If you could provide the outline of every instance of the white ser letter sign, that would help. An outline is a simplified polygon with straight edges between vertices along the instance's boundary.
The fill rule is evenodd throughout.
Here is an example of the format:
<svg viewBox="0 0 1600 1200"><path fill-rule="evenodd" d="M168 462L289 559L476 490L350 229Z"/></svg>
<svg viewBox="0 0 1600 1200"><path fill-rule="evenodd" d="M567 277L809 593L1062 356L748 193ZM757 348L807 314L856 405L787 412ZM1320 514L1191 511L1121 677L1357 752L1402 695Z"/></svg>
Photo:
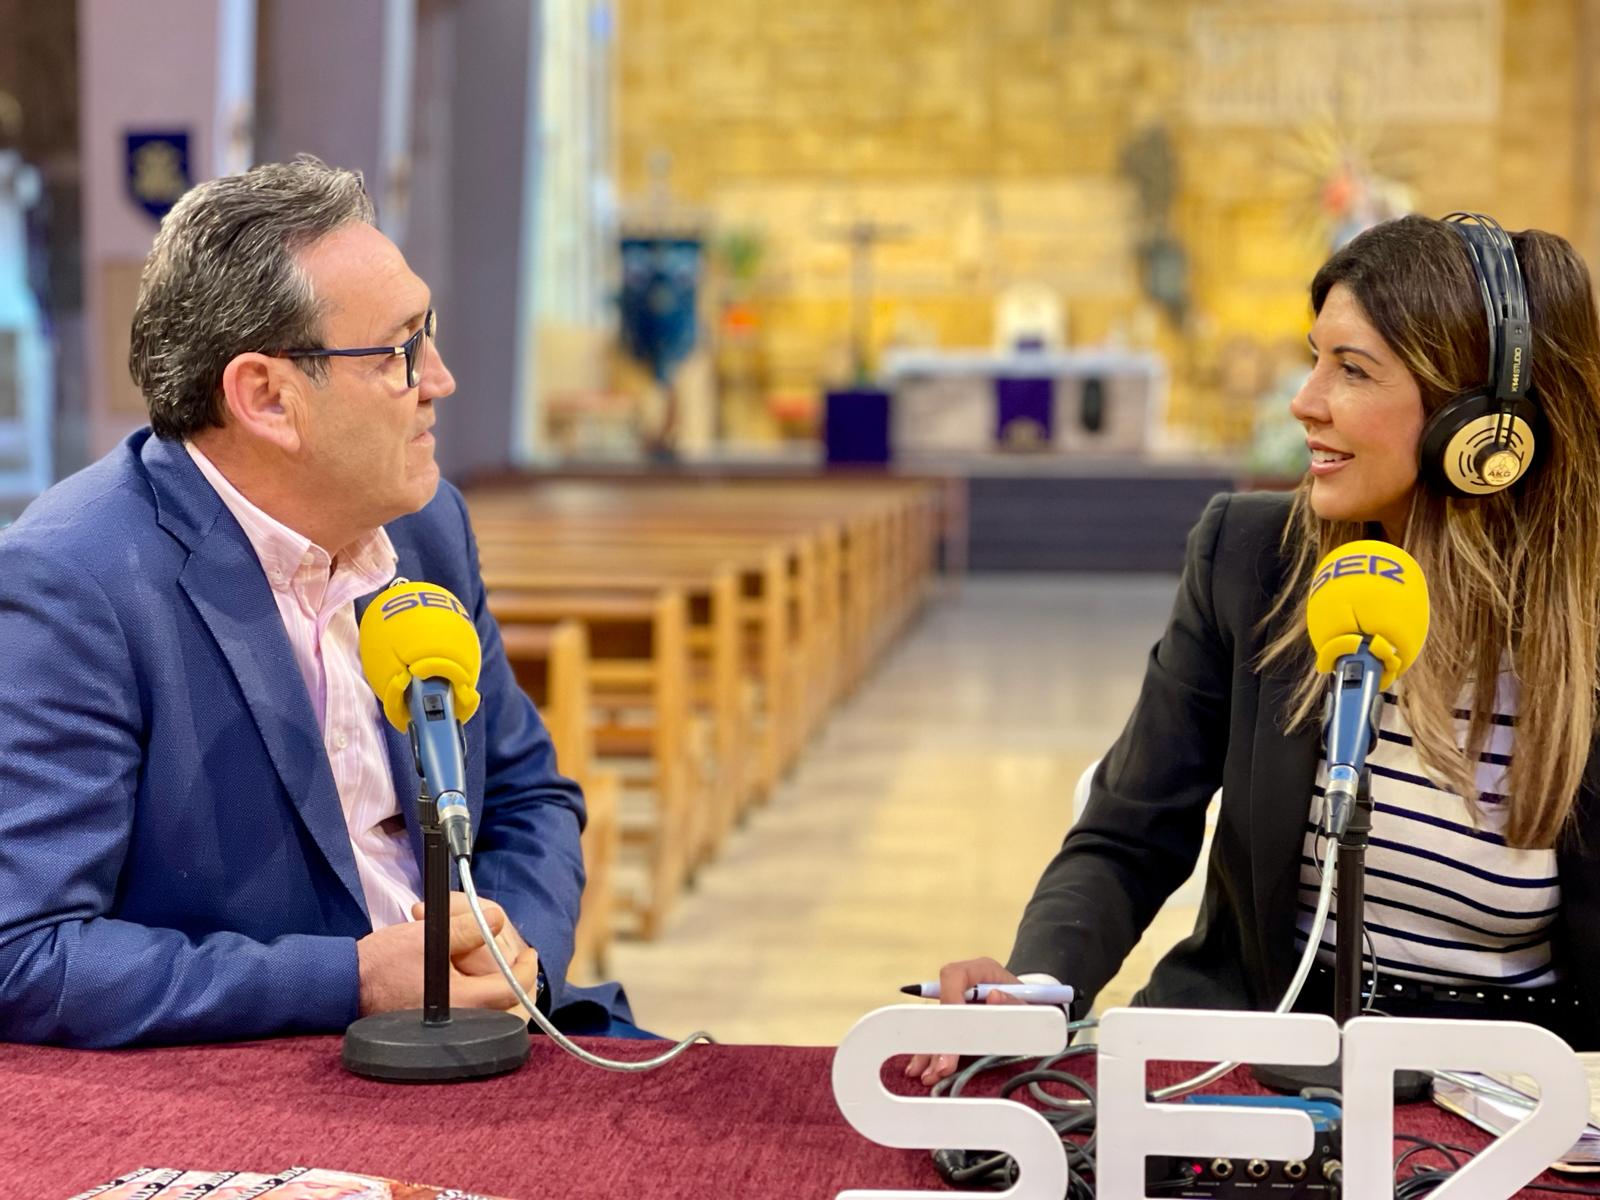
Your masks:
<svg viewBox="0 0 1600 1200"><path fill-rule="evenodd" d="M1311 1122L1303 1112L1148 1103L1145 1090L1146 1065L1154 1061L1258 1061L1309 1066L1333 1061L1339 1052L1339 1028L1327 1017L1169 1009L1116 1009L1103 1016L1099 1033L1099 1142L1097 1183L1100 1200L1146 1200L1144 1163L1151 1155L1283 1159L1308 1158L1314 1141ZM1576 1142L1589 1117L1588 1087L1583 1067L1566 1043L1542 1028L1519 1023L1357 1018L1344 1028L1343 1195L1384 1196L1392 1190L1393 1074L1400 1069L1515 1072L1537 1081L1541 1098L1533 1113L1434 1193L1437 1200L1508 1200ZM880 1081L881 1065L893 1055L911 1053L1050 1055L1065 1047L1065 1016L1056 1008L900 1005L881 1009L860 1020L840 1045L832 1067L835 1096L849 1124L874 1142L898 1148L990 1148L1009 1152L1021 1167L1018 1181L1005 1192L854 1190L839 1193L839 1200L903 1200L926 1196L980 1196L995 1200L1060 1200L1066 1187L1066 1159L1054 1132L1037 1112L1009 1100L909 1098L890 1094Z"/></svg>

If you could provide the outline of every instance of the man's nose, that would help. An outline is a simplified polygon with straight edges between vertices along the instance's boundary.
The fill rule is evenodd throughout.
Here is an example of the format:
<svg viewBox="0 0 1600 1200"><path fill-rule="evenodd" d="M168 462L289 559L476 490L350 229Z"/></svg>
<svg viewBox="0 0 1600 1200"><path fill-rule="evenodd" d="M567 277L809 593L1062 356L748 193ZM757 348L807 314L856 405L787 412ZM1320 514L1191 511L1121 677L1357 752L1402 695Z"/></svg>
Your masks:
<svg viewBox="0 0 1600 1200"><path fill-rule="evenodd" d="M443 358L442 354L436 345L430 344L428 348L428 358L421 384L425 398L430 399L446 398L455 392L456 383Z"/></svg>

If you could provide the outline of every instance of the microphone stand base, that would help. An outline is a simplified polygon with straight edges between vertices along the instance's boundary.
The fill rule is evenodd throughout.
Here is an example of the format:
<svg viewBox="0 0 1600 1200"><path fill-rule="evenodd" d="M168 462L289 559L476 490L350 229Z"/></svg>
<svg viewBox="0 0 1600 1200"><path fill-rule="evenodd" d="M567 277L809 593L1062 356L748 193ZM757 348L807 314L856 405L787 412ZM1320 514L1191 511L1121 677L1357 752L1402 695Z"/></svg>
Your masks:
<svg viewBox="0 0 1600 1200"><path fill-rule="evenodd" d="M1342 1093L1342 1060L1326 1065L1283 1065L1253 1064L1250 1070L1256 1081L1271 1090L1289 1095L1297 1095L1305 1088L1330 1089ZM1426 1100L1431 1096L1431 1075L1425 1072L1410 1070L1399 1070L1394 1075L1394 1098L1397 1103L1411 1103Z"/></svg>
<svg viewBox="0 0 1600 1200"><path fill-rule="evenodd" d="M446 1082L489 1077L518 1069L527 1060L530 1044L526 1021L508 1012L480 1009L450 1009L448 1022L427 1025L423 1019L425 1010L420 1008L370 1015L350 1024L343 1039L342 1063L350 1072L367 1078L396 1082Z"/></svg>

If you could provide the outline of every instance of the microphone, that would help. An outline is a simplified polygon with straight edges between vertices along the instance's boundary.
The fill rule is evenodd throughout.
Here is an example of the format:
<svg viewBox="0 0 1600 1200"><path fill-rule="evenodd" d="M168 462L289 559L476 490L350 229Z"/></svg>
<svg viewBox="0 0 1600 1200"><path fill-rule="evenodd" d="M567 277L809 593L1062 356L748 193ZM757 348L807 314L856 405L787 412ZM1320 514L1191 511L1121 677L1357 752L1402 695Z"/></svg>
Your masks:
<svg viewBox="0 0 1600 1200"><path fill-rule="evenodd" d="M481 666L481 645L469 612L451 592L435 584L398 579L372 599L360 622L359 649L364 676L379 698L389 723L409 736L417 769L435 804L441 826L453 858L470 860L472 840L467 802L462 724L473 716L481 702L476 686Z"/></svg>
<svg viewBox="0 0 1600 1200"><path fill-rule="evenodd" d="M1367 755L1376 740L1380 695L1412 665L1425 642L1430 619L1426 581L1417 562L1397 546L1376 539L1347 543L1324 556L1313 577L1307 604L1307 627L1319 670L1333 672L1325 713L1324 734L1328 770L1324 831L1331 837L1341 837L1350 821Z"/></svg>

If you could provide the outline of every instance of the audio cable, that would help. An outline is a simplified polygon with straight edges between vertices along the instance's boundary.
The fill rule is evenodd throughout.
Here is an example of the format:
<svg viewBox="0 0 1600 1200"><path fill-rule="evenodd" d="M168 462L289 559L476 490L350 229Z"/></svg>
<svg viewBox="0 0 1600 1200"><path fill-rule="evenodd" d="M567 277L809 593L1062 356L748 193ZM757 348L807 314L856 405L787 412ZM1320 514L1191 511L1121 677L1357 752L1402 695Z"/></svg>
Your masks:
<svg viewBox="0 0 1600 1200"><path fill-rule="evenodd" d="M1326 925L1330 911L1339 845L1335 840L1329 843L1327 859L1319 893L1317 906L1311 925L1312 936L1308 937L1294 976L1274 1012L1280 1014L1289 1012L1297 1002L1312 968L1321 943L1321 934ZM1189 1079L1150 1092L1149 1100L1158 1102L1185 1096L1229 1074L1241 1064L1237 1062L1223 1062Z"/></svg>
<svg viewBox="0 0 1600 1200"><path fill-rule="evenodd" d="M1095 1043L1075 1045L1006 1082L999 1095L1006 1099L1025 1085L1038 1103L1055 1111L1043 1115L1061 1133L1068 1162L1068 1189L1063 1200L1093 1200L1096 1191L1086 1177L1094 1176L1094 1092L1084 1081L1055 1068L1064 1059L1097 1051ZM1428 1150L1441 1154L1450 1166L1429 1168L1413 1163L1413 1174L1395 1181L1393 1200L1416 1200L1434 1192L1465 1164L1475 1153L1466 1148L1396 1131L1394 1139L1414 1144L1395 1160L1396 1177L1410 1159ZM1337 840L1328 842L1326 862L1317 863L1321 875L1317 906L1297 969L1275 1012L1282 1014L1294 1008L1311 970L1331 908L1339 846ZM981 1155L959 1150L935 1150L934 1161L943 1177L957 1185L1008 1176L1015 1168L1009 1154ZM1030 1056L981 1058L934 1085L930 1094L958 1096L972 1079L984 1072L1034 1062ZM1159 1102L1185 1096L1225 1076L1242 1064L1225 1061L1189 1079L1149 1092L1149 1100ZM1575 1186L1527 1184L1522 1191L1600 1197L1600 1190ZM1081 1098L1067 1098L1043 1091L1041 1082L1056 1082L1077 1089ZM1089 1018L1068 1024L1068 1035L1099 1026L1097 1018ZM1374 965L1373 998L1376 994L1377 958L1365 926L1362 931ZM1190 1180L1172 1180L1146 1185L1159 1190L1184 1186ZM1337 1168L1328 1182L1342 1195L1342 1171ZM1068 1139L1072 1133L1089 1135L1082 1145Z"/></svg>
<svg viewBox="0 0 1600 1200"><path fill-rule="evenodd" d="M1330 913L1339 843L1331 841L1312 924L1316 937L1309 937L1289 986L1273 1012L1280 1014L1290 1011L1298 1000L1312 968L1320 942L1320 935ZM1191 1078L1151 1091L1147 1098L1154 1103L1183 1097L1224 1077L1240 1066L1240 1062L1222 1062ZM948 1077L935 1086L931 1094L941 1094L941 1087L956 1078L965 1083L977 1069L987 1070L1004 1064L1004 1060L992 1056L980 1059L957 1075ZM1068 1032L1097 1027L1096 1018L1069 1023ZM1087 1100L1060 1101L1063 1106L1079 1108L1092 1104ZM1089 1047L1075 1047L1064 1053L1085 1052Z"/></svg>
<svg viewBox="0 0 1600 1200"><path fill-rule="evenodd" d="M1096 1053L1096 1046L1092 1043L1073 1046L1008 1079L998 1094L1004 1100L1023 1088L1047 1111L1042 1116L1061 1137L1068 1168L1068 1183L1064 1200L1094 1200L1095 1189L1090 1180L1095 1175L1095 1092L1086 1081L1057 1067L1063 1060ZM934 1150L934 1164L945 1179L958 1186L1002 1179L1006 1184L1015 1181L1015 1161L1005 1152L986 1154L956 1149ZM966 1086L980 1074L1033 1061L1029 1056L987 1056L974 1061L955 1075L941 1079L932 1089L931 1095L959 1096ZM1080 1098L1063 1097L1043 1090L1044 1083L1053 1083L1076 1090ZM1068 1033L1094 1027L1098 1022L1091 1019L1070 1023ZM1070 1139L1075 1135L1085 1137L1081 1143Z"/></svg>
<svg viewBox="0 0 1600 1200"><path fill-rule="evenodd" d="M1049 1111L1042 1114L1060 1134L1068 1163L1068 1184L1063 1200L1095 1200L1095 1092L1085 1081L1057 1068L1063 1059L1095 1052L1094 1044L1084 1044L1040 1061L1027 1056L990 1056L979 1059L933 1086L931 1095L956 1097L979 1074L1036 1063L1003 1083L997 1095L1004 1100L1026 1087L1032 1097ZM1416 1200L1434 1193L1478 1153L1466 1147L1395 1130L1394 1140L1411 1144L1394 1159L1393 1200ZM1016 1181L1016 1165L1009 1154L951 1149L934 1150L933 1160L941 1176L953 1185L998 1188L1008 1187ZM1600 1189L1573 1185L1528 1183L1518 1192L1600 1197ZM1192 1188L1192 1175L1147 1182L1146 1191L1154 1193ZM1343 1166L1333 1159L1326 1177L1335 1197L1343 1194ZM1069 1098L1043 1091L1042 1082L1056 1083L1076 1090L1082 1098ZM1447 1165L1426 1165L1414 1159L1427 1152L1439 1155ZM1074 1023L1074 1029L1091 1028L1096 1022L1089 1020ZM1069 1139L1073 1136L1086 1137L1081 1143ZM1411 1174L1401 1174L1409 1163Z"/></svg>
<svg viewBox="0 0 1600 1200"><path fill-rule="evenodd" d="M1367 1000L1361 1010L1363 1014L1387 1015L1375 1007L1379 992L1380 967L1373 939L1363 911L1361 930L1364 945L1372 967ZM1329 839L1329 846L1337 847L1337 842L1324 824L1325 797L1319 794L1312 816L1319 829L1313 841L1313 861L1320 883L1328 872L1323 860L1321 850L1323 839ZM1331 858L1326 866L1331 868Z"/></svg>
<svg viewBox="0 0 1600 1200"><path fill-rule="evenodd" d="M1475 1152L1465 1147L1396 1131L1393 1136L1396 1140L1412 1143L1410 1148L1399 1155L1394 1164L1395 1175L1399 1176L1402 1167L1415 1156L1425 1153L1436 1153L1448 1163L1449 1167L1427 1167L1418 1163L1412 1165L1412 1174L1395 1180L1394 1200L1415 1200L1437 1190L1475 1156ZM1522 1187L1517 1194L1542 1193L1588 1196L1600 1196L1600 1190L1572 1185L1539 1184L1530 1182Z"/></svg>
<svg viewBox="0 0 1600 1200"><path fill-rule="evenodd" d="M613 1060L593 1053L574 1043L557 1029L547 1016L537 1009L536 1004L517 979L491 931L476 891L469 858L463 855L456 860L462 888L485 944L508 985L536 1025L559 1046L582 1061L606 1070L634 1073L654 1070L674 1060L690 1046L698 1042L715 1044L715 1040L708 1032L695 1031L661 1054L644 1060Z"/></svg>

